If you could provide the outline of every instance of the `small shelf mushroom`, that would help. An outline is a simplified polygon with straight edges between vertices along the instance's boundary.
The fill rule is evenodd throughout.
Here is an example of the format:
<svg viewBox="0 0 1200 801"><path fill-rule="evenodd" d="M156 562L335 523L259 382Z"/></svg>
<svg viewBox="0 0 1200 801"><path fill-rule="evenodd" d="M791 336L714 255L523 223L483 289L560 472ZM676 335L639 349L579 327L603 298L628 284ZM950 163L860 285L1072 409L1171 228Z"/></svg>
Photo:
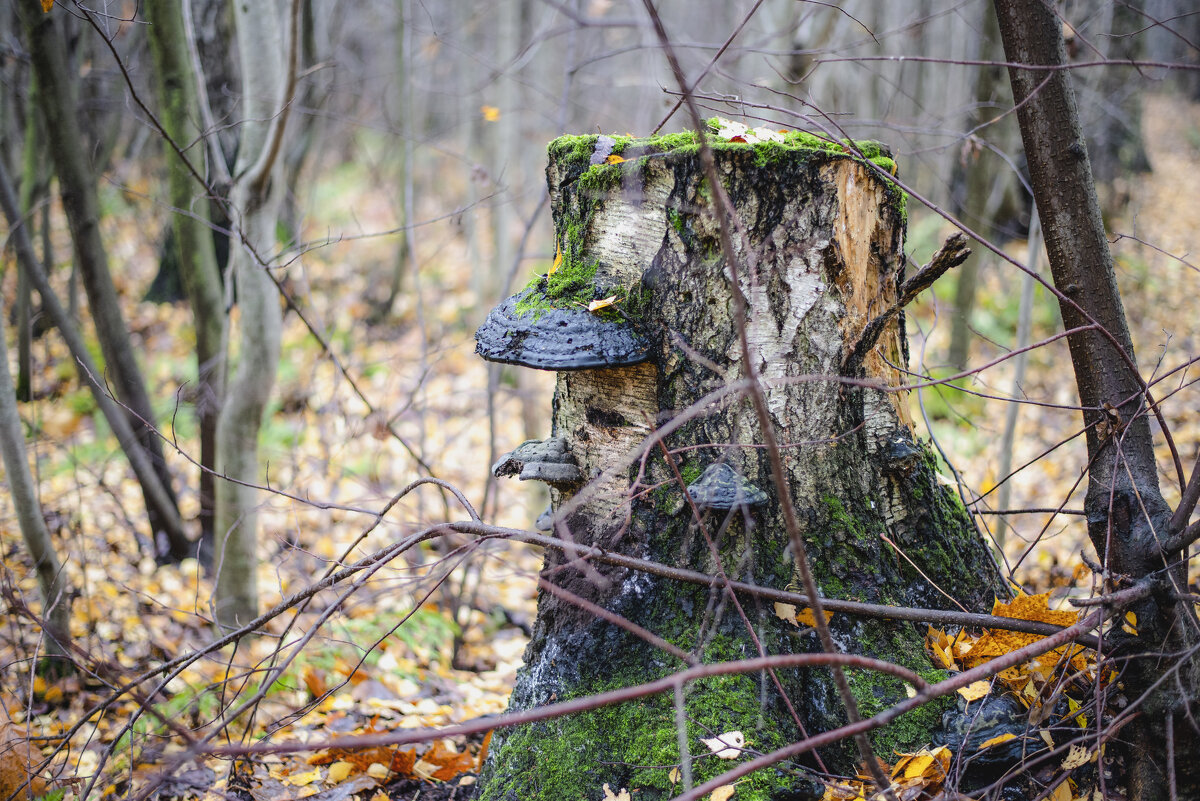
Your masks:
<svg viewBox="0 0 1200 801"><path fill-rule="evenodd" d="M552 437L545 440L528 440L512 451L503 455L492 467L492 474L498 478L516 475L522 480L536 480L555 486L577 484L583 480L583 476L568 448L566 438Z"/></svg>
<svg viewBox="0 0 1200 801"><path fill-rule="evenodd" d="M688 486L688 492L698 508L705 509L723 510L760 505L768 500L767 494L748 481L727 464L717 463L707 467L698 479Z"/></svg>

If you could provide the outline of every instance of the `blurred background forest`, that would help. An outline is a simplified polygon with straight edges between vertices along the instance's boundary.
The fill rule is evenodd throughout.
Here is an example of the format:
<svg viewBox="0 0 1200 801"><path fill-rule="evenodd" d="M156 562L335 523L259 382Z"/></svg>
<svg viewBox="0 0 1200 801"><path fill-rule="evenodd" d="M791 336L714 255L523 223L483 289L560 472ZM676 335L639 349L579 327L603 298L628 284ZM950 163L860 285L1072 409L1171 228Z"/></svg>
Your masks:
<svg viewBox="0 0 1200 801"><path fill-rule="evenodd" d="M544 175L546 142L562 133L648 134L687 126L673 78L642 4L620 0L501 0L494 2L261 2L285 42L293 8L297 20L296 79L270 187L277 209L257 252L279 320L277 378L267 391L249 502L257 593L252 610L266 611L333 570L461 513L452 494L427 484L396 500L409 482L432 476L460 489L486 522L529 529L547 503L542 490L493 481L487 465L525 439L548 436L553 375L491 366L474 355L473 331L492 305L550 267L554 254ZM119 795L147 785L156 765L185 739L169 737L172 718L201 736L212 727L239 736L439 724L502 711L532 619L540 552L522 545L449 535L346 587L328 589L263 625L272 637L191 660L156 697L153 682L95 711L110 689L212 641L214 581L197 560L163 545L120 445L37 292L21 277L13 224L0 259L8 362L38 503L69 588L68 638L86 672L48 679L33 669L46 644L30 618L42 605L15 503L0 502L2 702L10 717L43 733L50 770ZM1037 270L1039 255L1023 157L991 4L982 0L692 2L660 2L663 20L705 113L758 125L887 142L910 189L907 252L921 265L952 228L948 214ZM188 540L213 527L202 496L202 428L196 324L181 270L174 217L200 220L215 234L214 257L221 272L248 226L228 204L254 141L245 131L283 115L255 114L243 80L274 41L238 54L231 5L215 0L182 2L192 26L178 53L208 97L192 134L164 137L169 118L144 3L57 1L50 10L76 119L113 287L161 437L166 478ZM1015 581L1037 590L1074 587L1086 538L1077 516L996 511L1079 509L1084 451L1074 399L1065 340L1032 350L1024 367L998 357L1062 330L1052 298L979 247L976 256L908 310L912 371L954 381L912 393L912 405L982 527L999 537ZM1196 250L1200 247L1200 14L1184 0L1071 0L1058 4L1127 310L1144 373L1192 361L1200 347ZM17 192L29 244L107 382L114 360L98 340L63 190L49 88L37 75L29 21L39 2L0 7L0 159ZM1184 370L1163 407L1186 462L1200 446L1200 404ZM241 284L237 307L227 286L217 306L230 366L248 360ZM181 152L191 157L190 203L172 194L169 171ZM173 780L176 795L206 793L219 772ZM289 787L291 771L256 777L257 787Z"/></svg>

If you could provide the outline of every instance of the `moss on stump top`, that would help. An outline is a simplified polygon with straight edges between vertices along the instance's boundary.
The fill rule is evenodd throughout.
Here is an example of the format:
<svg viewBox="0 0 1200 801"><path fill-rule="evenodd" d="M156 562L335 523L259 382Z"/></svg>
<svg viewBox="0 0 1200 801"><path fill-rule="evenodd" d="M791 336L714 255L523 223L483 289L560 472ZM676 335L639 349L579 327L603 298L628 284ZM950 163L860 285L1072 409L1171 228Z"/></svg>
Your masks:
<svg viewBox="0 0 1200 801"><path fill-rule="evenodd" d="M885 144L872 140L836 140L803 131L769 131L779 138L761 139L755 134L765 129L746 129L745 134L737 133L746 127L729 128L729 121L714 117L707 121L708 129L707 143L715 153L755 151L757 162L761 167L783 159L841 156L870 161L892 175L897 167L890 150ZM682 156L697 155L700 150L699 136L694 130L648 137L635 137L631 135L565 135L552 140L548 146L550 160L584 169L592 176L591 180L581 177L585 182L602 186L615 181L602 179L606 174L619 181L619 170L610 169L623 162L639 158L670 154Z"/></svg>

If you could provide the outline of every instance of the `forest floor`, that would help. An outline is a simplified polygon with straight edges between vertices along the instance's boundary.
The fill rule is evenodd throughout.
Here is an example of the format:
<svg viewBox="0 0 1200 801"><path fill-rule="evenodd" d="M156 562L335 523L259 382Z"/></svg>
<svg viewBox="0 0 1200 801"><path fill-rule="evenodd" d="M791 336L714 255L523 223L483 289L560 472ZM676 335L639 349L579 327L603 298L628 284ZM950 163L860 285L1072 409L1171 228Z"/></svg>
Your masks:
<svg viewBox="0 0 1200 801"><path fill-rule="evenodd" d="M299 752L236 760L195 754L252 743L319 742L334 736L440 726L504 711L535 609L539 553L520 544L447 539L387 565L368 579L318 595L268 622L259 638L196 658L160 688L153 681L109 704L110 690L212 641L211 585L195 562L157 568L146 547L140 495L54 335L34 342L36 400L24 406L43 506L73 586L72 633L92 672L52 682L36 674L29 660L38 632L17 610L38 595L10 506L0 506L1 589L12 612L0 630L0 698L10 723L0 717L0 754L6 741L53 757L49 771L70 794L92 786L93 797L228 798L227 791L258 801L468 797L480 754L480 739L437 742L411 751ZM426 485L406 497L376 526L373 515L401 488L421 475L407 449L420 453L435 475L461 488L488 522L527 528L546 503L539 491L512 482L497 485L483 502L491 459L528 437L548 435L552 376L503 377L489 415L487 365L474 355L472 333L482 311L472 285L471 255L458 228L451 222L417 230L421 286L408 282L387 325L364 324L396 258L394 236L335 242L308 252L287 271L294 295L371 403L361 401L296 314L287 315L277 399L262 439L270 486L262 510L261 608L274 607L336 565L368 555L433 521L466 517L449 496ZM1149 97L1144 122L1153 172L1123 186L1129 204L1111 223L1119 278L1143 372L1160 376L1200 351L1200 271L1191 255L1200 252L1200 105ZM138 221L159 218L137 176L124 176L121 191L109 191L105 234L152 394L161 399L160 413L185 515L195 516L194 423L181 399L195 373L185 308L137 301L157 267L156 236ZM1010 508L1080 507L1084 453L1076 411L1022 404L1013 465L1034 462L1014 477ZM962 476L967 498L995 489L1005 403L949 388L932 388L912 397L915 418L928 417L937 441ZM1004 552L1016 581L1032 591L1090 592L1090 575L1078 569L1086 543L1078 517L1039 513L1014 516ZM363 168L342 167L323 174L305 203L324 212L305 226L316 238L328 231L388 229L395 194L379 184L362 192ZM1020 281L997 263L983 272L972 365L1002 356L1015 331ZM936 369L948 335L948 284L918 304L909 320L914 370ZM1185 466L1200 447L1200 402L1184 371L1167 377L1158 393ZM1031 353L1024 396L1062 406L1075 403L1065 343L1056 342ZM959 384L972 392L1009 396L1012 365L1003 363ZM1055 305L1039 290L1034 317L1034 340L1051 336L1059 325ZM1169 501L1178 496L1175 469L1164 449L1161 478ZM68 244L59 230L54 243L64 275ZM229 722L224 715L252 696L256 704ZM547 269L549 257L523 265L524 275ZM12 760L0 755L0 790ZM525 430L525 419L545 421L545 430ZM1010 252L1024 259L1025 243L1013 242ZM387 434L390 422L406 443Z"/></svg>

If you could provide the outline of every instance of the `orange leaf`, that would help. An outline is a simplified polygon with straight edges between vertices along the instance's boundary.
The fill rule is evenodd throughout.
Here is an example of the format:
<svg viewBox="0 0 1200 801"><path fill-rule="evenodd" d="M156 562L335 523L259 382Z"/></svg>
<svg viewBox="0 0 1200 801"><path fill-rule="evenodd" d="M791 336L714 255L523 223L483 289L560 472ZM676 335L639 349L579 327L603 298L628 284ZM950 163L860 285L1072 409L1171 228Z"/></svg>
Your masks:
<svg viewBox="0 0 1200 801"><path fill-rule="evenodd" d="M561 266L563 259L561 252L561 247L556 248L556 255L553 263L547 275L551 276L555 274Z"/></svg>
<svg viewBox="0 0 1200 801"><path fill-rule="evenodd" d="M810 627L816 628L815 615L811 608L806 607L797 612L797 619L800 624ZM833 611L823 610L823 614L826 622L829 622L833 616Z"/></svg>
<svg viewBox="0 0 1200 801"><path fill-rule="evenodd" d="M54 0L41 0L42 9L44 13L50 12L54 4Z"/></svg>
<svg viewBox="0 0 1200 801"><path fill-rule="evenodd" d="M501 113L499 108L489 105L484 105L480 107L480 111L485 121L490 122L496 122L500 117Z"/></svg>
<svg viewBox="0 0 1200 801"><path fill-rule="evenodd" d="M489 730L484 737L481 744L478 759L478 768L481 770L486 759L494 730Z"/></svg>
<svg viewBox="0 0 1200 801"><path fill-rule="evenodd" d="M605 160L605 164L617 164L622 163L626 161L623 157L614 154L608 156Z"/></svg>

